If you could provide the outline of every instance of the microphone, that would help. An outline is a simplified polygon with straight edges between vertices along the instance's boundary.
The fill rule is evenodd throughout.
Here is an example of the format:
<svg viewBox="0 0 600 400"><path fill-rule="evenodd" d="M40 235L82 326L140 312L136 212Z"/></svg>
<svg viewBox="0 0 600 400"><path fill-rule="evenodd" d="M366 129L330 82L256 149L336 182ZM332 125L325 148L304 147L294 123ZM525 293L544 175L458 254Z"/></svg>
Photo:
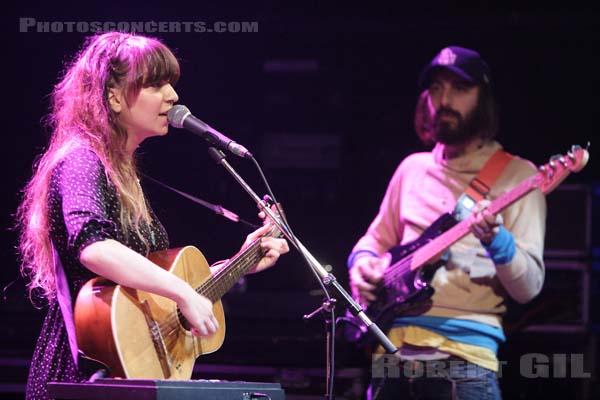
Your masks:
<svg viewBox="0 0 600 400"><path fill-rule="evenodd" d="M174 105L168 112L167 118L171 126L178 128L183 128L205 139L209 144L222 150L226 150L242 158L253 158L252 154L243 146L222 134L191 114L191 112L185 105Z"/></svg>

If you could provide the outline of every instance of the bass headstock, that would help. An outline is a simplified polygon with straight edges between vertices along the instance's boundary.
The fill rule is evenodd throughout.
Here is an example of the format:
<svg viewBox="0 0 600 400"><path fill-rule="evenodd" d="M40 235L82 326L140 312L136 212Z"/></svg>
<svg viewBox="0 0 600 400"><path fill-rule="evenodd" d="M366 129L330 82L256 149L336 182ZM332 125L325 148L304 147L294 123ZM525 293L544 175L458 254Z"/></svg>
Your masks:
<svg viewBox="0 0 600 400"><path fill-rule="evenodd" d="M564 155L560 154L552 156L549 161L549 162L539 167L542 181L539 189L544 193L548 193L553 190L572 172L578 172L585 167L589 159L589 154L587 150L578 145L573 145L570 150Z"/></svg>

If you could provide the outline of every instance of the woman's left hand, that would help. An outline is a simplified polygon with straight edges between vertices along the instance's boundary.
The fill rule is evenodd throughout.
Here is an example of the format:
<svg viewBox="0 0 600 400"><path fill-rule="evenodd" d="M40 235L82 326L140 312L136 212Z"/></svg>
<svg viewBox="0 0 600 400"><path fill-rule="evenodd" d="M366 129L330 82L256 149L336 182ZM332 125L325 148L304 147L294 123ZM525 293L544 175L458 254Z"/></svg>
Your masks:
<svg viewBox="0 0 600 400"><path fill-rule="evenodd" d="M264 255L257 265L248 272L251 273L259 272L273 266L281 255L289 252L289 247L287 241L281 238L275 238L271 236L265 236L272 227L271 224L265 224L247 236L245 243L243 245L241 250L243 250L251 244L256 239L260 238L260 246L264 249L265 253Z"/></svg>

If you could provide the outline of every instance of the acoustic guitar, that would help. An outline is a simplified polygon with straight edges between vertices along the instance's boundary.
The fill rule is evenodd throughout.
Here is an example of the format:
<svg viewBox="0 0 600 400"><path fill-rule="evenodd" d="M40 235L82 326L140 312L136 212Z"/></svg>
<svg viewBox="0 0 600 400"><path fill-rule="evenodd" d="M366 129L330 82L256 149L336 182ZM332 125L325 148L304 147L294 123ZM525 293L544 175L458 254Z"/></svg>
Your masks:
<svg viewBox="0 0 600 400"><path fill-rule="evenodd" d="M190 246L151 253L148 258L156 264L181 278L213 302L213 312L219 324L219 330L209 337L196 337L190 332L189 327L174 301L151 293L122 286L101 277L92 279L83 286L76 299L74 317L79 348L86 356L107 366L112 377L147 379L190 379L196 358L201 355L214 352L220 348L225 338L225 318L221 298L244 274L258 263L265 253L258 238L213 275L204 256L197 248ZM281 237L281 232L274 226L267 236Z"/></svg>

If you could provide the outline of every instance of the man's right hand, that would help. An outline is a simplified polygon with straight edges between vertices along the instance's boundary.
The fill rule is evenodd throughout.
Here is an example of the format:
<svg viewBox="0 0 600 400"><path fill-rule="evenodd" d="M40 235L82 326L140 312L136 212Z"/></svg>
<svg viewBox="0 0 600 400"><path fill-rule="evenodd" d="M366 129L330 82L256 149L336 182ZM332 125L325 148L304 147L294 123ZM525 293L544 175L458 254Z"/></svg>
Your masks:
<svg viewBox="0 0 600 400"><path fill-rule="evenodd" d="M385 257L377 257L365 255L357 259L349 271L351 291L354 299L358 301L361 305L365 306L376 300L376 296L374 293L377 284L383 277L383 272L389 264L389 258Z"/></svg>

